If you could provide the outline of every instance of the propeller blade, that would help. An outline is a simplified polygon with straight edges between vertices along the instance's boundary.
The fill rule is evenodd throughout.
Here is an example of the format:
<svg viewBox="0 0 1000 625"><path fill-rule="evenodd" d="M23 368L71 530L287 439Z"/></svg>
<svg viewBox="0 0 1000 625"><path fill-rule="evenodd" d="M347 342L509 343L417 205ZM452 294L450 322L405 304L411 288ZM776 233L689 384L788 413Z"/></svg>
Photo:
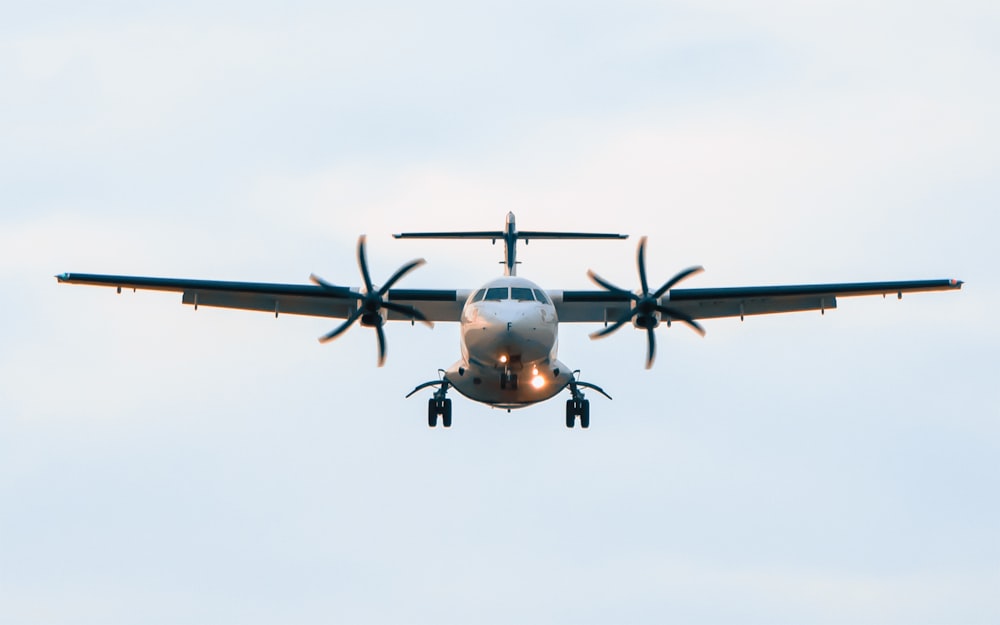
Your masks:
<svg viewBox="0 0 1000 625"><path fill-rule="evenodd" d="M591 270L588 270L587 274L590 279L598 285L613 293L622 294L627 296L634 300L639 299L636 295L630 291L625 290L605 280Z"/></svg>
<svg viewBox="0 0 1000 625"><path fill-rule="evenodd" d="M375 326L378 348L378 366L381 367L384 365L386 358L386 340L383 328L381 322Z"/></svg>
<svg viewBox="0 0 1000 625"><path fill-rule="evenodd" d="M427 263L426 260L422 258L412 261L401 267L394 273L378 291L379 295L385 295L391 287L393 285L404 276L411 271Z"/></svg>
<svg viewBox="0 0 1000 625"><path fill-rule="evenodd" d="M589 335L591 339L603 338L615 332L639 313L638 309L633 308L611 325L598 331L593 332Z"/></svg>
<svg viewBox="0 0 1000 625"><path fill-rule="evenodd" d="M368 268L366 254L366 235L360 235L358 240L357 249L357 255L359 267L360 268L365 285L366 293L371 293L373 290L372 282Z"/></svg>
<svg viewBox="0 0 1000 625"><path fill-rule="evenodd" d="M703 266L694 266L681 271L663 285L652 296L658 300L661 296L678 283L691 276L704 271Z"/></svg>
<svg viewBox="0 0 1000 625"><path fill-rule="evenodd" d="M690 316L678 310L663 306L657 306L656 310L660 313L669 317L673 320L676 320L686 324L701 336L705 336L706 332L702 326Z"/></svg>
<svg viewBox="0 0 1000 625"><path fill-rule="evenodd" d="M339 295L347 297L351 297L357 300L361 300L365 297L347 287L338 286L328 282L315 274L310 274L310 280L315 284L329 290L334 291Z"/></svg>
<svg viewBox="0 0 1000 625"><path fill-rule="evenodd" d="M358 308L339 326L330 332L318 338L321 343L326 343L336 338L348 329L362 314L362 309Z"/></svg>
<svg viewBox="0 0 1000 625"><path fill-rule="evenodd" d="M652 327L646 329L648 342L647 350L646 369L651 369L655 358L655 333Z"/></svg>
<svg viewBox="0 0 1000 625"><path fill-rule="evenodd" d="M637 263L640 280L642 294L646 296L649 292L646 270L645 257L645 248L647 240L647 237L643 236L640 240L637 252Z"/></svg>
<svg viewBox="0 0 1000 625"><path fill-rule="evenodd" d="M433 322L427 319L425 315L418 309L410 305L400 304L393 302L383 302L382 306L387 309L401 314L407 317L421 322L425 324L429 327L433 328Z"/></svg>

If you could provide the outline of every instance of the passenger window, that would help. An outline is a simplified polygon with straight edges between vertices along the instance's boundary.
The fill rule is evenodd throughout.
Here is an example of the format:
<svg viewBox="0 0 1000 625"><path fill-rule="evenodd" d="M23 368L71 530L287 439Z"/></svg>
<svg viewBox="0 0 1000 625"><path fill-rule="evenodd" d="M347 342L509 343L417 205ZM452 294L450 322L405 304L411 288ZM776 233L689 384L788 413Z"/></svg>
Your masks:
<svg viewBox="0 0 1000 625"><path fill-rule="evenodd" d="M534 299L530 288L512 287L511 290L511 298L515 300L522 301L531 301Z"/></svg>
<svg viewBox="0 0 1000 625"><path fill-rule="evenodd" d="M533 291L536 299L540 302L547 304L551 303L543 291L539 289L534 289Z"/></svg>
<svg viewBox="0 0 1000 625"><path fill-rule="evenodd" d="M486 293L486 289L479 289L474 295L471 299L472 302L477 302L483 299L483 297Z"/></svg>
<svg viewBox="0 0 1000 625"><path fill-rule="evenodd" d="M508 297L508 287L494 287L487 289L485 298L486 300L497 301L509 298Z"/></svg>

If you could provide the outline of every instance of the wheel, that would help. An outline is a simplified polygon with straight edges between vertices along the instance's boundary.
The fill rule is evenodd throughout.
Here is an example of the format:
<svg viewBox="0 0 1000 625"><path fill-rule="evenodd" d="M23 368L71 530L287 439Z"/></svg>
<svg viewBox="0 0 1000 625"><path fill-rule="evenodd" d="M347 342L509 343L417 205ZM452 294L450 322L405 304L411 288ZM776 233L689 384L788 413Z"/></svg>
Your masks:
<svg viewBox="0 0 1000 625"><path fill-rule="evenodd" d="M442 419L444 428L450 428L452 424L452 403L451 399L445 399L441 401L442 407Z"/></svg>
<svg viewBox="0 0 1000 625"><path fill-rule="evenodd" d="M501 374L500 381L500 386L502 390L510 389L511 390L517 390L518 386L518 376L513 373L505 372Z"/></svg>
<svg viewBox="0 0 1000 625"><path fill-rule="evenodd" d="M566 428L574 428L576 413L575 408L575 401L571 399L567 401L566 406Z"/></svg>
<svg viewBox="0 0 1000 625"><path fill-rule="evenodd" d="M583 429L589 428L589 400L584 399L581 402L580 416L581 426Z"/></svg>
<svg viewBox="0 0 1000 625"><path fill-rule="evenodd" d="M431 399L428 403L428 426L432 428L436 427L437 423L438 413L435 400Z"/></svg>

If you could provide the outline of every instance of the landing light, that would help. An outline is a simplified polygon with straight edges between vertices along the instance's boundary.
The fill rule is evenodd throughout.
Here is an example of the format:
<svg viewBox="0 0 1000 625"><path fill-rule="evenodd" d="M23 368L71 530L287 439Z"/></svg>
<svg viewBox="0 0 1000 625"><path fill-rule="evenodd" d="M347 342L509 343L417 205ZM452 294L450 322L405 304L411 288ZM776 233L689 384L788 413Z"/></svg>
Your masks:
<svg viewBox="0 0 1000 625"><path fill-rule="evenodd" d="M545 379L541 376L536 376L531 379L531 385L536 389L542 388L545 384Z"/></svg>
<svg viewBox="0 0 1000 625"><path fill-rule="evenodd" d="M498 360L502 363L507 363L508 359L509 358L505 355L501 355Z"/></svg>

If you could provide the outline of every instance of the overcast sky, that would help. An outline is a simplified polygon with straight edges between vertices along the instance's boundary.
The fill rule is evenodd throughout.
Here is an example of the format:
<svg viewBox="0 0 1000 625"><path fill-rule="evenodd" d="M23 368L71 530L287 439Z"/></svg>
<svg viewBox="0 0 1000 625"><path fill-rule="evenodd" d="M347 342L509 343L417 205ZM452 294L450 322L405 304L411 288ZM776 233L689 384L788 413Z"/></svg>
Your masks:
<svg viewBox="0 0 1000 625"><path fill-rule="evenodd" d="M1000 621L1000 368L998 214L1000 13L995 2L770 2L481 3L42 2L6 5L0 28L0 423L0 623L995 623ZM635 242L648 234L651 281L659 283L687 265L706 266L689 287L940 278L967 280L961 292L840 300L836 311L707 322L703 340L682 325L659 329L656 367L644 371L644 336L627 328L598 343L586 338L593 327L563 326L560 358L615 398L592 397L590 430L564 428L564 397L508 414L455 397L453 429L427 429L425 397L403 395L459 358L457 326L390 326L388 364L378 369L373 333L359 327L329 345L316 343L332 320L181 306L179 295L59 285L52 276L63 271L304 283L312 271L340 284L360 284L353 245L366 232L376 282L415 256L429 261L401 284L413 288L475 288L500 273L501 248L478 242L393 241L392 231L500 228L509 209L521 228L628 232L625 242L536 242L519 250L520 273L551 289L588 288L588 267L619 284L635 285Z"/></svg>

